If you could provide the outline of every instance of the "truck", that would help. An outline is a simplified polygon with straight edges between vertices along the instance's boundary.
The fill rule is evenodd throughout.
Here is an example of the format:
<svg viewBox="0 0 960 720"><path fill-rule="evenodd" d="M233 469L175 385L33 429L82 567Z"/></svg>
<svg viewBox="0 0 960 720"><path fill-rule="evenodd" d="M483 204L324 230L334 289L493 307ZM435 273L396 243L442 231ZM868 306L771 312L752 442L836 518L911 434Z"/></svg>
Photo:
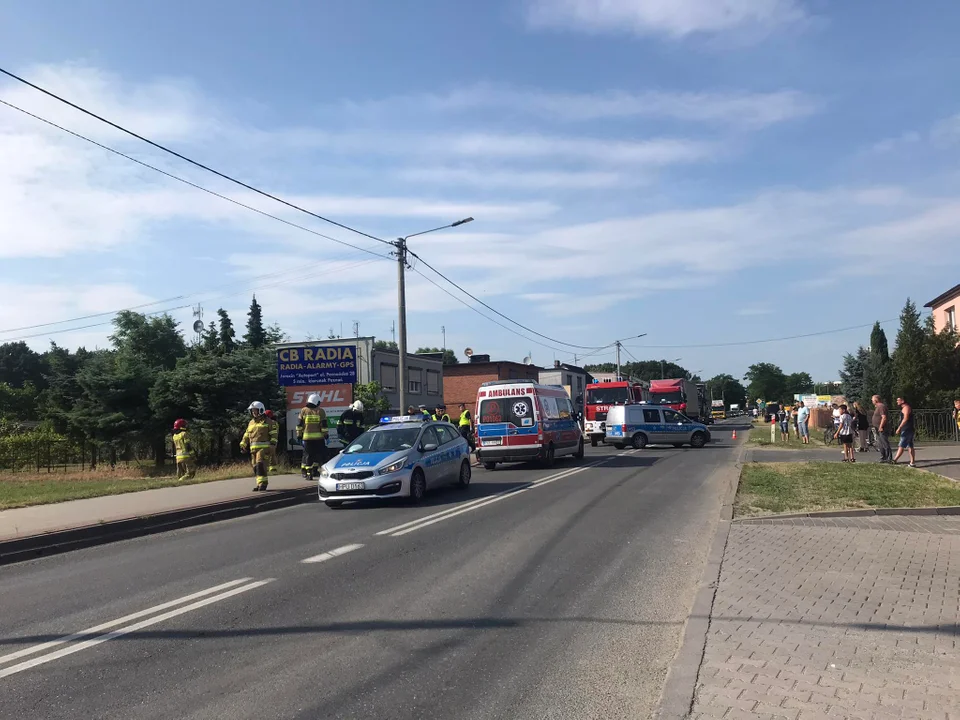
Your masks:
<svg viewBox="0 0 960 720"><path fill-rule="evenodd" d="M724 407L724 403L723 399L715 399L711 401L711 415L714 420L720 420L725 419L727 415Z"/></svg>
<svg viewBox="0 0 960 720"><path fill-rule="evenodd" d="M678 379L671 379L651 380L650 385L650 394L652 402L677 410L692 419L706 424L712 420L710 408L703 394L699 391L695 383L683 378Z"/></svg>
<svg viewBox="0 0 960 720"><path fill-rule="evenodd" d="M741 415L740 408L739 404L730 404L729 409L730 416L737 417Z"/></svg>
<svg viewBox="0 0 960 720"><path fill-rule="evenodd" d="M590 383L586 387L584 401L584 435L589 438L591 445L595 447L602 442L606 432L606 416L611 406L632 404L650 401L650 384L633 378L618 381L614 380Z"/></svg>

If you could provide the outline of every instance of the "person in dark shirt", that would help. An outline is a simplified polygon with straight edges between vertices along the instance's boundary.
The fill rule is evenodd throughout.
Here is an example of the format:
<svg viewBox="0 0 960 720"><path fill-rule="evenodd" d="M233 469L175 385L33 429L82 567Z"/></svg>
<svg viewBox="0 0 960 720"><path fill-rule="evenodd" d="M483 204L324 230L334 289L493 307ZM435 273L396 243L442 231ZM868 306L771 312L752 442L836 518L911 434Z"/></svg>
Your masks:
<svg viewBox="0 0 960 720"><path fill-rule="evenodd" d="M874 406L874 411L871 424L875 429L877 433L877 443L881 456L880 463L890 463L892 460L892 452L889 440L890 434L889 417L888 408L879 395L872 396L872 402Z"/></svg>
<svg viewBox="0 0 960 720"><path fill-rule="evenodd" d="M858 439L858 445L857 452L868 452L869 422L866 412L859 401L854 401L854 415L855 423Z"/></svg>
<svg viewBox="0 0 960 720"><path fill-rule="evenodd" d="M892 463L897 463L905 450L907 450L909 455L910 460L909 467L916 467L916 460L914 444L915 434L915 428L912 408L904 398L898 397L896 401L901 410L902 416L901 422L896 431L900 436L899 446L896 454L893 459Z"/></svg>

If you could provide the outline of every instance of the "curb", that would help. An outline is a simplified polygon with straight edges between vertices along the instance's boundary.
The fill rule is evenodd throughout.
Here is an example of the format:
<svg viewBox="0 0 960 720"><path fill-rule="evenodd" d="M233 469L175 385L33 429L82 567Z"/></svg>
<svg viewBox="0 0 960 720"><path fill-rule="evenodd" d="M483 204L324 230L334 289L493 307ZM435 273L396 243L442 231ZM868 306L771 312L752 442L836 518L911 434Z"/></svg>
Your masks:
<svg viewBox="0 0 960 720"><path fill-rule="evenodd" d="M732 522L733 506L746 450L743 446L734 466L726 471L729 477L725 491L717 529L709 551L697 594L686 622L680 647L668 670L658 708L653 717L657 720L681 720L689 716L693 706L698 679L708 635L713 605L718 585L724 555Z"/></svg>
<svg viewBox="0 0 960 720"><path fill-rule="evenodd" d="M290 490L275 491L240 499L91 525L8 540L0 542L0 566L88 547L186 527L224 520L259 512L273 510L317 500L316 487L307 487Z"/></svg>
<svg viewBox="0 0 960 720"><path fill-rule="evenodd" d="M736 519L732 522L743 523L789 519L818 518L851 518L881 516L953 516L960 515L960 506L948 506L944 507L902 508L876 508L813 512L805 513L778 514Z"/></svg>

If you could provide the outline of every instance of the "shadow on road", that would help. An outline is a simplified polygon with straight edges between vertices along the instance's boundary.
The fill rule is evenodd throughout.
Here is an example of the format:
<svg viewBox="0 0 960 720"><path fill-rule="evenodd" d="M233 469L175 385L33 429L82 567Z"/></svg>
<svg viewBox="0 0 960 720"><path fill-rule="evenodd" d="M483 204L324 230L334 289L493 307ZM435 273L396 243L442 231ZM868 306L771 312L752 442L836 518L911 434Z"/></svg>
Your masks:
<svg viewBox="0 0 960 720"><path fill-rule="evenodd" d="M428 491L422 502L415 505L406 498L393 498L354 500L345 499L345 503L339 510L361 509L365 508L390 506L400 509L405 507L411 510L421 508L440 507L491 496L504 492L530 486L533 481L499 482L487 482L474 479L466 490L455 486L449 486Z"/></svg>

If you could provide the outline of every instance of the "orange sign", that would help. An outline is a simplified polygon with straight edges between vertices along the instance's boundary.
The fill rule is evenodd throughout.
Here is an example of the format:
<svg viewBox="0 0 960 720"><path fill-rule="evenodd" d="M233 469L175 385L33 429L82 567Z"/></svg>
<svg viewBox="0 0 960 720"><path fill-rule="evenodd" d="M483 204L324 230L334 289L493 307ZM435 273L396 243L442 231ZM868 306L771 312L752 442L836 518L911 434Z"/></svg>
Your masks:
<svg viewBox="0 0 960 720"><path fill-rule="evenodd" d="M304 407L309 396L315 393L320 396L320 407L329 408L342 408L352 403L353 399L352 391L354 387L350 384L286 387L286 404L288 411Z"/></svg>

